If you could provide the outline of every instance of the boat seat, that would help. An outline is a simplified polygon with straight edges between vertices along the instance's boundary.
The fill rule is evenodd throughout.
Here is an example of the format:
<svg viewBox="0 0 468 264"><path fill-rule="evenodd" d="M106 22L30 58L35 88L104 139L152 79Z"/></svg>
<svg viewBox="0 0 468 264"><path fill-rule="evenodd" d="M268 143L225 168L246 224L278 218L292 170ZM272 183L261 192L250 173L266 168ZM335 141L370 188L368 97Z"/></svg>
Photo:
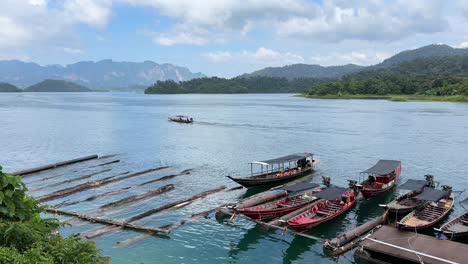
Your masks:
<svg viewBox="0 0 468 264"><path fill-rule="evenodd" d="M468 219L461 219L460 222L464 225L468 225Z"/></svg>
<svg viewBox="0 0 468 264"><path fill-rule="evenodd" d="M316 211L317 214L319 214L327 216L331 215L331 213L322 211Z"/></svg>

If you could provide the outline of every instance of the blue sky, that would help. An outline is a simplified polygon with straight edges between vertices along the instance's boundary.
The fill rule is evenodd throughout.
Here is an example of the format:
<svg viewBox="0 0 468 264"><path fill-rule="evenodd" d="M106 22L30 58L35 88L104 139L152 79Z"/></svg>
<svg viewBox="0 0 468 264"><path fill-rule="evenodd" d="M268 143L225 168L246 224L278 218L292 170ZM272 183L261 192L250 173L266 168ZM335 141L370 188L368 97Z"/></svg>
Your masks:
<svg viewBox="0 0 468 264"><path fill-rule="evenodd" d="M170 63L187 67L192 71L224 77L229 77L270 66L279 66L298 63L329 65L340 65L350 63L365 65L375 64L400 51L419 47L427 44L442 43L457 47L468 47L468 0L443 1L435 0L414 0L410 1L396 0L329 0L317 1L295 0L247 0L243 1L227 0L72 0L1 0L0 5L0 59L16 59L44 64L67 64L84 60L112 59L118 61L141 61L150 60L160 63Z"/></svg>

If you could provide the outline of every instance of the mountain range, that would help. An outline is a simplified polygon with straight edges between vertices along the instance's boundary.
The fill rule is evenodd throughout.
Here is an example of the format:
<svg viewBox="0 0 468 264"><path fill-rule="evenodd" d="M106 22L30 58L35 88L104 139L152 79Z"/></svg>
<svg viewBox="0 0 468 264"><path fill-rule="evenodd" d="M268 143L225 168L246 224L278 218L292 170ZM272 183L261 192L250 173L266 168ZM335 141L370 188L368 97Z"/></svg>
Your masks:
<svg viewBox="0 0 468 264"><path fill-rule="evenodd" d="M122 88L138 86L148 86L159 80L165 80L184 81L205 76L200 73L192 73L189 69L169 64L160 64L150 61L140 62L118 62L111 60L104 60L96 62L88 61L84 61L64 66L58 65L53 65L41 66L35 63L25 62L14 60L4 60L0 62L0 82L6 82L21 87L26 87L42 81L48 79L64 80L72 82L88 87L102 89Z"/></svg>

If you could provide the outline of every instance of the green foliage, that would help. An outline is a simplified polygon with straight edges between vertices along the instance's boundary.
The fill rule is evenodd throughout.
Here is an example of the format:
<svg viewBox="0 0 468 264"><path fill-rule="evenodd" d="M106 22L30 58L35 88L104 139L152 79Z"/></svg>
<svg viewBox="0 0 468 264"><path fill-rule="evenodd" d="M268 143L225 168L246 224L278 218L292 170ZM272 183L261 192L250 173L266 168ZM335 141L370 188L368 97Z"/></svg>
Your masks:
<svg viewBox="0 0 468 264"><path fill-rule="evenodd" d="M0 82L0 92L21 92L22 90L13 85L8 83Z"/></svg>
<svg viewBox="0 0 468 264"><path fill-rule="evenodd" d="M39 214L40 210L36 201L25 194L26 188L20 177L3 173L0 166L0 246L0 263L27 264L39 263L50 264L84 264L107 263L109 258L100 256L100 250L98 250L93 242L84 242L79 237L73 236L65 238L61 237L58 233L58 229L61 225L57 219L42 219Z"/></svg>
<svg viewBox="0 0 468 264"><path fill-rule="evenodd" d="M58 80L48 79L33 85L23 90L26 92L91 92L91 89L90 89L86 87L75 83L62 80Z"/></svg>
<svg viewBox="0 0 468 264"><path fill-rule="evenodd" d="M296 93L305 91L307 89L324 81L324 80L308 78L289 80L285 78L271 77L263 77L241 78L227 79L215 77L210 78L203 78L177 83L173 81L159 81L145 90L145 94L183 94L187 93L208 94L217 94L260 93Z"/></svg>

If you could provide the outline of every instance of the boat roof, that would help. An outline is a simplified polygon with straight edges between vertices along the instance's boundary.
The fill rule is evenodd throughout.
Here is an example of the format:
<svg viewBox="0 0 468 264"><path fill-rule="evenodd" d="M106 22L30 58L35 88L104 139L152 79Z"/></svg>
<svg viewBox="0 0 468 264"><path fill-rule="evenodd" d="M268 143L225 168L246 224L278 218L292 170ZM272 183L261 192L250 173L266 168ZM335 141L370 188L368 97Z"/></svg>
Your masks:
<svg viewBox="0 0 468 264"><path fill-rule="evenodd" d="M400 189L416 191L418 191L425 187L427 183L427 181L425 180L419 180L409 179L403 184L399 186Z"/></svg>
<svg viewBox="0 0 468 264"><path fill-rule="evenodd" d="M430 201L434 202L439 200L449 195L449 192L447 191L438 190L431 188L426 188L422 193L414 197L415 199L422 200Z"/></svg>
<svg viewBox="0 0 468 264"><path fill-rule="evenodd" d="M312 183L302 182L301 183L297 183L292 185L286 186L285 185L282 189L288 192L299 192L315 188L319 186L320 185L316 183Z"/></svg>
<svg viewBox="0 0 468 264"><path fill-rule="evenodd" d="M303 159L314 156L313 155L313 153L309 153L305 152L307 153L300 153L292 154L285 156L267 160L251 162L251 164L271 165L300 160Z"/></svg>
<svg viewBox="0 0 468 264"><path fill-rule="evenodd" d="M349 189L340 187L333 186L319 192L313 195L322 199L329 200L334 200L339 197L343 194L349 191Z"/></svg>
<svg viewBox="0 0 468 264"><path fill-rule="evenodd" d="M374 166L362 172L363 173L374 174L383 176L393 172L401 165L401 161L391 160L379 160Z"/></svg>
<svg viewBox="0 0 468 264"><path fill-rule="evenodd" d="M468 197L461 202L463 204L467 204L468 206Z"/></svg>

